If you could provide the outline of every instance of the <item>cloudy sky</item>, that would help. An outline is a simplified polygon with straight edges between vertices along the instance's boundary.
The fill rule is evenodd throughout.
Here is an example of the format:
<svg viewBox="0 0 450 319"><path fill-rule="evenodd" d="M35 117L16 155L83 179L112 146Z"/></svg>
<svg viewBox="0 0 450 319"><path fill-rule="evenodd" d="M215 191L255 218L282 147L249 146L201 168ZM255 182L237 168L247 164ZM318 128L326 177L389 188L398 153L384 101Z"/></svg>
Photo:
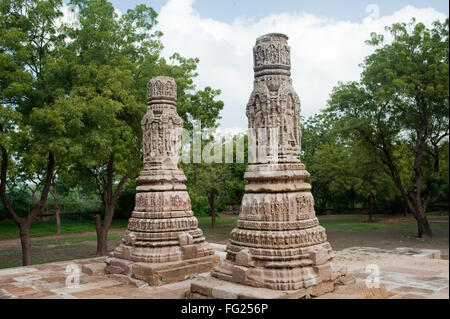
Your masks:
<svg viewBox="0 0 450 319"><path fill-rule="evenodd" d="M198 57L200 61L198 69L199 76L196 80L197 87L201 89L207 86L223 90L220 98L225 102L221 123L221 129L247 128L245 109L253 84L252 48L258 36L272 32L283 32L290 37L293 85L302 100L302 115L307 116L315 114L325 107L329 94L338 81L358 80L360 73L359 63L374 49L364 44L372 32L383 32L385 26L397 22L408 22L413 17L429 26L436 19L442 20L448 17L449 6L447 1L400 0L396 1L325 0L319 1L284 0L155 0L112 0L114 6L122 12L140 3L144 3L154 8L159 14L158 27L164 34L162 41L165 47L163 55L167 57L177 52L186 57Z"/></svg>

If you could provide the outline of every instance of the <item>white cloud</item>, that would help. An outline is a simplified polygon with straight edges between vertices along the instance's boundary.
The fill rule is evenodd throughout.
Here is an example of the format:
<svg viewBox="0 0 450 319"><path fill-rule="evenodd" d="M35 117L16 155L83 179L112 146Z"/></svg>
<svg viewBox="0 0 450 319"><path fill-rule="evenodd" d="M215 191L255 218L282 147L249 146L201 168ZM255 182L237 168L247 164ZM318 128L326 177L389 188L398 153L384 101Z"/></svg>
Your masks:
<svg viewBox="0 0 450 319"><path fill-rule="evenodd" d="M302 115L310 116L326 106L326 102L333 86L339 81L359 80L360 70L358 66L373 49L365 45L364 41L369 39L371 32L383 32L385 26L397 22L409 22L412 17L429 25L436 19L445 19L447 15L432 9L419 9L412 6L407 6L389 16L379 16L375 7L367 7L368 16L362 22L338 21L333 19L304 12L290 12L269 15L256 21L245 17L238 17L231 23L226 23L207 18L202 18L192 7L194 0L171 0L160 10L158 27L164 34L162 41L165 47L163 54L167 57L176 51L185 57L200 57L200 63L198 68L199 76L196 80L197 87L211 86L222 90L221 99L226 103L222 112L222 127L247 127L247 119L245 115L245 108L253 86L253 69L252 48L257 37L270 32L280 32L288 35L291 48L292 72L293 84L302 101Z"/></svg>

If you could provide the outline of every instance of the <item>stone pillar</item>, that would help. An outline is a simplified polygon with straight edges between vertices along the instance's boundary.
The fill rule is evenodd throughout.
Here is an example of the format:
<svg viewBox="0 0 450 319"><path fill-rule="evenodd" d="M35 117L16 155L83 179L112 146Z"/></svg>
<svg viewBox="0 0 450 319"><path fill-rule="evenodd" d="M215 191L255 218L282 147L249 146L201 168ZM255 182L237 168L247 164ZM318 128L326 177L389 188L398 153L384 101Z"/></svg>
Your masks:
<svg viewBox="0 0 450 319"><path fill-rule="evenodd" d="M332 263L333 253L324 228L320 226L314 210L314 198L310 191L312 186L304 181L311 175L306 170L300 159L301 144L300 101L292 85L290 51L286 35L275 33L259 37L254 48L254 88L246 109L249 125L249 145L253 160L246 170L245 178L248 182L242 204L237 226L231 233L226 259L212 271L212 276L219 279L256 287L278 290L294 290L311 287L324 282L330 282L341 275L340 271L334 269Z"/></svg>
<svg viewBox="0 0 450 319"><path fill-rule="evenodd" d="M147 92L148 109L141 123L143 135L143 154L144 168L137 180L140 185L137 188L136 205L128 224L128 229L122 242L110 255L107 261L107 273L122 274L146 281L153 285L157 285L182 280L191 274L207 272L217 265L219 259L205 239L191 208L190 198L185 186L186 178L183 171L177 167L181 145L182 121L176 110L177 88L174 78L159 76L148 81Z"/></svg>

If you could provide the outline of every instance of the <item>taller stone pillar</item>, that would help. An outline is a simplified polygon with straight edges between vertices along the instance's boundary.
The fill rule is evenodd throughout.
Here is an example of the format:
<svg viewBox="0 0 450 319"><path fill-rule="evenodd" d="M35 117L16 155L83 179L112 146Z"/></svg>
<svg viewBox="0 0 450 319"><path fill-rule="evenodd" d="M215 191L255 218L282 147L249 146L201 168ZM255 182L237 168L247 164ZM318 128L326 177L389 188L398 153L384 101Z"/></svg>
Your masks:
<svg viewBox="0 0 450 319"><path fill-rule="evenodd" d="M300 109L300 100L292 85L290 51L286 35L275 33L259 37L253 50L254 60L254 88L247 106L246 113L248 120L251 153L254 161L246 170L245 178L248 182L243 199L237 226L231 233L226 259L212 271L212 275L219 279L256 287L278 290L296 290L335 280L341 273L333 268L331 261L333 257L332 248L328 242L325 229L320 226L314 210L314 198L310 191L312 186L304 181L310 176L300 160L301 142Z"/></svg>
<svg viewBox="0 0 450 319"><path fill-rule="evenodd" d="M191 208L190 198L185 186L186 178L183 171L177 167L181 145L182 121L176 110L177 88L174 78L159 76L148 81L147 94L148 109L141 123L143 135L143 155L144 167L136 182L140 184L137 188L135 209L132 213L125 236L120 245L110 254L111 258L106 260L108 273L126 275L146 281L152 285L156 285L183 280L192 274L208 272L218 264L219 259L205 239Z"/></svg>

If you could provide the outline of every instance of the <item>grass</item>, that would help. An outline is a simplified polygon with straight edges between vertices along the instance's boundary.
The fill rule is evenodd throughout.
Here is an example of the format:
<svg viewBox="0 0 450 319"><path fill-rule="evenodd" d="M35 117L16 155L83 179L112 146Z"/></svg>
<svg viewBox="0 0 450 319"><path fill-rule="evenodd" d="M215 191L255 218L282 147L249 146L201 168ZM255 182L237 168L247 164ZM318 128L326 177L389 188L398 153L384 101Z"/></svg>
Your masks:
<svg viewBox="0 0 450 319"><path fill-rule="evenodd" d="M74 237L66 237L55 239L45 239L33 241L32 244L33 264L41 264L74 259L71 255L74 250L79 250L86 251L87 246L93 253L97 239L96 235L81 235ZM17 267L22 265L22 253L20 249L9 249L5 250L0 250L0 269L4 268ZM123 236L120 234L113 234L108 234L108 246L115 247ZM53 257L48 254L49 250L55 252L59 252L57 257L53 256ZM94 256L83 255L75 258L88 258Z"/></svg>
<svg viewBox="0 0 450 319"><path fill-rule="evenodd" d="M95 232L95 227L94 222L90 220L62 220L61 225L61 234L72 234L88 232ZM56 235L56 226L54 220L49 220L45 221L34 221L31 227L31 237L51 236ZM0 221L0 239L11 239L19 237L19 229L15 223L11 220ZM235 226L237 222L237 215L236 218L223 218L217 217L216 222L219 229L222 226ZM211 216L202 216L198 217L199 223L199 227L203 228L207 228L211 226ZM111 226L112 229L126 228L128 224L128 220L113 220Z"/></svg>
<svg viewBox="0 0 450 319"><path fill-rule="evenodd" d="M219 227L224 226L228 226L232 225L233 227L236 226L237 222L237 215L236 218L225 218L217 217L216 220L216 226ZM197 218L199 222L199 226L200 228L207 227L211 227L211 217L209 216L200 216L202 217L197 217Z"/></svg>
<svg viewBox="0 0 450 319"><path fill-rule="evenodd" d="M89 232L95 231L95 226L93 220L61 220L61 234L69 234ZM45 221L37 221L33 222L30 232L31 232L31 237L39 237L56 235L56 226L54 220L49 220ZM11 220L0 221L0 239L4 239L19 238L19 229L15 223ZM110 228L126 228L129 220L113 220Z"/></svg>
<svg viewBox="0 0 450 319"><path fill-rule="evenodd" d="M407 233L415 234L417 230L417 222L399 222L390 224L374 223L365 222L360 219L356 218L341 218L339 219L324 219L320 220L320 225L328 229L340 229L346 231L350 234L358 234L369 231L384 230L401 231ZM435 229L448 228L448 224L445 223L435 222L431 220L429 222L432 229L435 230Z"/></svg>
<svg viewBox="0 0 450 319"><path fill-rule="evenodd" d="M42 240L33 242L33 247L54 246L56 247L76 245L85 242L97 242L97 235L84 235L86 236L66 237L59 239ZM124 236L120 234L108 234L108 241L116 241L121 239Z"/></svg>

